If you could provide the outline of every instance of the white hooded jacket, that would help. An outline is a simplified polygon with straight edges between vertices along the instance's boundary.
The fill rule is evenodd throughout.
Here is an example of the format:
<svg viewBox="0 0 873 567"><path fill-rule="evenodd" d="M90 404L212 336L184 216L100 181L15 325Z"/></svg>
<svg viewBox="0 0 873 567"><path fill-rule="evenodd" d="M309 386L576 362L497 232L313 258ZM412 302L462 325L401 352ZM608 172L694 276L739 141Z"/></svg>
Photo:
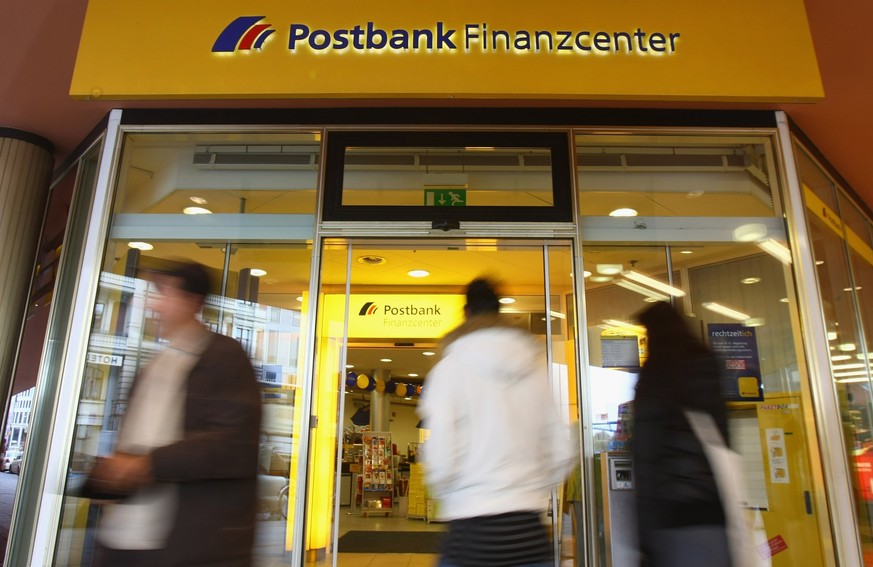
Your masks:
<svg viewBox="0 0 873 567"><path fill-rule="evenodd" d="M473 331L456 339L446 347L442 357L429 374L418 412L430 434L423 448L426 482L438 501L438 520L451 520L520 511L543 511L547 507L550 488L565 479L577 460L578 442L558 410L548 379L546 361L537 342L525 331L509 327L495 326Z"/></svg>

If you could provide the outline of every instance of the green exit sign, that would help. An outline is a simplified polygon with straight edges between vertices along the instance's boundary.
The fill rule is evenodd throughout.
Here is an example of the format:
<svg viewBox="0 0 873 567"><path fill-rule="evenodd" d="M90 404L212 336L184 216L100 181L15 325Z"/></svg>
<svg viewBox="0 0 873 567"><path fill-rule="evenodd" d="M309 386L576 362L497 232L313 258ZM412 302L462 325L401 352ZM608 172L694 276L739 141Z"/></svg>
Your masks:
<svg viewBox="0 0 873 567"><path fill-rule="evenodd" d="M461 207L466 206L466 189L425 189L424 198L424 206L457 206Z"/></svg>

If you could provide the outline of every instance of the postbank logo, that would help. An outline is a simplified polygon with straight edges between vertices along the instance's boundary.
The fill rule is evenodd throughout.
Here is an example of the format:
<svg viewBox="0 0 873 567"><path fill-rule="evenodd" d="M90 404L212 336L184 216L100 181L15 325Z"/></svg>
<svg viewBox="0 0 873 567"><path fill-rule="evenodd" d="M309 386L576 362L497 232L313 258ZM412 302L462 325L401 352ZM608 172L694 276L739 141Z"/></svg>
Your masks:
<svg viewBox="0 0 873 567"><path fill-rule="evenodd" d="M600 55L630 53L641 55L671 55L678 50L681 32L675 31L644 29L640 27L610 31L586 28L574 29L514 29L495 27L486 22L471 22L455 25L442 21L433 21L431 25L409 29L384 28L372 20L341 28L327 29L296 22L287 26L287 49L291 54L306 51L317 53L355 51L360 52L463 52L498 53L503 52L526 53L575 53L579 55L596 54ZM269 23L259 23L267 16L241 16L235 19L222 30L212 47L212 53L229 53L262 49L266 40L276 31Z"/></svg>
<svg viewBox="0 0 873 567"><path fill-rule="evenodd" d="M241 16L232 21L220 34L213 45L212 52L219 53L232 53L238 51L249 51L253 49L259 50L263 47L264 43L276 30L272 28L272 24L266 23L258 23L266 16Z"/></svg>
<svg viewBox="0 0 873 567"><path fill-rule="evenodd" d="M373 302L369 301L363 305L358 314L360 316L374 315L379 307Z"/></svg>

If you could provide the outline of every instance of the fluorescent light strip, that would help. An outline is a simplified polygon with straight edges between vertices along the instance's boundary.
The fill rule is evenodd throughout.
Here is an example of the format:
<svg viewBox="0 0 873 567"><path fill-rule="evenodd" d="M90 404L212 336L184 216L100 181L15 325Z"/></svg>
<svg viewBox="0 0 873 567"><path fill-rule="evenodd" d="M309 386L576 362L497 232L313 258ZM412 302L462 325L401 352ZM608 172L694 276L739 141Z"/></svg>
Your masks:
<svg viewBox="0 0 873 567"><path fill-rule="evenodd" d="M860 377L862 378L852 378L840 379L836 380L836 382L841 383L855 383L868 382L870 378L864 377Z"/></svg>
<svg viewBox="0 0 873 567"><path fill-rule="evenodd" d="M851 355L835 355L831 357L832 362L835 362L852 359Z"/></svg>
<svg viewBox="0 0 873 567"><path fill-rule="evenodd" d="M666 293L675 297L684 297L687 293L682 290L645 275L631 270L621 274L627 278L642 284L647 285L662 292Z"/></svg>
<svg viewBox="0 0 873 567"><path fill-rule="evenodd" d="M668 296L646 288L632 282L621 279L615 282L615 284L621 287L656 300L663 301L668 301L669 297Z"/></svg>
<svg viewBox="0 0 873 567"><path fill-rule="evenodd" d="M641 332L645 332L645 327L644 327L627 322L619 320L611 319L604 319L603 322L608 325L612 327L627 328Z"/></svg>
<svg viewBox="0 0 873 567"><path fill-rule="evenodd" d="M706 302L701 305L707 309L733 319L741 321L748 320L750 316L744 313L714 302Z"/></svg>
<svg viewBox="0 0 873 567"><path fill-rule="evenodd" d="M756 242L757 246L784 264L792 264L791 254L788 248L771 238L766 238L766 239Z"/></svg>
<svg viewBox="0 0 873 567"><path fill-rule="evenodd" d="M835 372L833 377L845 377L864 376L868 376L868 372L865 370L855 370L857 371L843 372Z"/></svg>
<svg viewBox="0 0 873 567"><path fill-rule="evenodd" d="M848 370L865 369L869 365L862 363L856 363L852 364L833 365L832 369L836 371L839 370Z"/></svg>

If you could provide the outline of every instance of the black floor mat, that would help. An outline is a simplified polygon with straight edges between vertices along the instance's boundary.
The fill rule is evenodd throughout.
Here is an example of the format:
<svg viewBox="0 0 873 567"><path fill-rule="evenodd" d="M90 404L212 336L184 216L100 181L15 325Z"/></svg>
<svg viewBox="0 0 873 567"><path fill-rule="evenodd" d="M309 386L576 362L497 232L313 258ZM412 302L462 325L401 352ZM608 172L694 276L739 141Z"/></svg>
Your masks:
<svg viewBox="0 0 873 567"><path fill-rule="evenodd" d="M439 547L444 534L440 532L377 531L350 531L338 539L338 552L343 553L410 553L433 554L439 553Z"/></svg>

